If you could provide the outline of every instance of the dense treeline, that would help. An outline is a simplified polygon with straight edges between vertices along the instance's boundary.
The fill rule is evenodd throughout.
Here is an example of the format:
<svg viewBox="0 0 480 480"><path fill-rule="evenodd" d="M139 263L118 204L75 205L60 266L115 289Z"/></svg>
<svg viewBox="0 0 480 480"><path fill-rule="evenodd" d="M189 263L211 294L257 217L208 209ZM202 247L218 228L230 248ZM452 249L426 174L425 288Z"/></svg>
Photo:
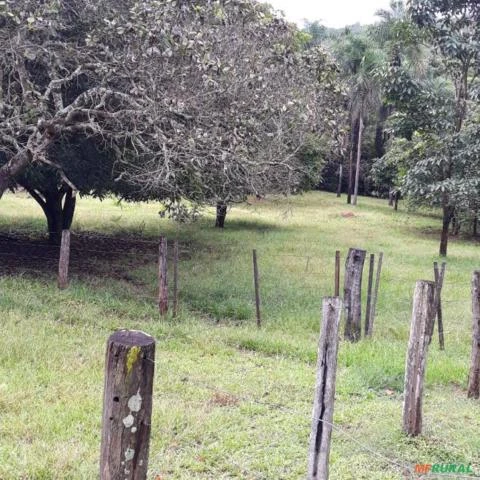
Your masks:
<svg viewBox="0 0 480 480"><path fill-rule="evenodd" d="M390 9L378 12L379 23L363 28L347 28L342 31L327 29L317 22L306 24L311 43L325 46L336 59L349 100L348 141L348 154L343 160L344 188L348 195L348 202L356 203L357 192L389 198L394 206L401 195L411 207L426 206L440 207L443 215L440 255L446 255L449 230L458 235L460 228L477 235L480 186L479 87L478 75L480 68L480 4L472 0L412 0L408 2L392 1ZM338 162L330 162L324 173L323 186L331 190L338 187Z"/></svg>

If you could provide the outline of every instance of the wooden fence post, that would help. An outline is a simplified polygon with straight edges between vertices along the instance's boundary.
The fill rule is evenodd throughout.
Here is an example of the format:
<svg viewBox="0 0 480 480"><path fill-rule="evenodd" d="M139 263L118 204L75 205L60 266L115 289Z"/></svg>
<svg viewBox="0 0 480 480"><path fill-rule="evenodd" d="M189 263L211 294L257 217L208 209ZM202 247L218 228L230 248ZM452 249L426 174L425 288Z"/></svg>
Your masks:
<svg viewBox="0 0 480 480"><path fill-rule="evenodd" d="M339 327L342 310L342 300L338 297L324 297L322 308L322 322L318 350L316 386L313 410L312 429L310 439L308 462L308 480L328 480L328 468L333 416L338 345L339 341Z"/></svg>
<svg viewBox="0 0 480 480"><path fill-rule="evenodd" d="M350 248L346 261L346 268L344 284L344 299L346 315L345 324L345 331L344 335L346 339L354 342L361 339L361 290L363 269L366 253L364 250Z"/></svg>
<svg viewBox="0 0 480 480"><path fill-rule="evenodd" d="M443 318L441 298L441 292L443 288L444 278L446 266L445 262L442 263L441 270L439 273L438 262L434 262L434 275L436 287L435 294L435 305L436 315L438 323L439 345L441 350L445 350L444 339L443 322ZM434 323L431 328L434 329ZM433 329L432 331L432 337L433 335Z"/></svg>
<svg viewBox="0 0 480 480"><path fill-rule="evenodd" d="M338 297L340 294L340 251L337 250L335 256L335 279L334 296Z"/></svg>
<svg viewBox="0 0 480 480"><path fill-rule="evenodd" d="M432 329L432 325L435 315L435 286L434 282L424 281L417 281L414 294L410 336L406 358L405 373L403 417L403 431L409 435L415 436L421 433L422 429L422 413L423 387L428 348L431 339Z"/></svg>
<svg viewBox="0 0 480 480"><path fill-rule="evenodd" d="M145 480L147 476L149 445L151 424L153 378L154 374L155 341L151 336L139 331L120 330L112 334L107 341L103 409L101 454L100 465L100 480Z"/></svg>
<svg viewBox="0 0 480 480"><path fill-rule="evenodd" d="M259 281L259 277L257 257L257 253L255 249L253 251L253 265L254 279L255 297L256 311L256 315L257 327L260 328L261 326L261 319L260 300Z"/></svg>
<svg viewBox="0 0 480 480"><path fill-rule="evenodd" d="M58 289L66 289L68 286L69 261L70 259L70 238L71 240L70 230L67 229L62 231L61 243L59 260L58 279Z"/></svg>
<svg viewBox="0 0 480 480"><path fill-rule="evenodd" d="M173 263L174 261L173 270L173 283L174 281L173 290L173 311L172 313L173 317L176 317L178 312L178 265L179 255L178 240L174 240L174 252Z"/></svg>
<svg viewBox="0 0 480 480"><path fill-rule="evenodd" d="M159 251L159 299L158 297L159 311L161 316L165 316L168 311L168 295L167 272L167 239L162 236L160 240Z"/></svg>
<svg viewBox="0 0 480 480"><path fill-rule="evenodd" d="M373 327L376 314L376 309L378 297L379 288L381 276L382 267L383 259L383 252L380 252L378 261L375 284L371 310L370 321L370 336L373 332Z"/></svg>
<svg viewBox="0 0 480 480"><path fill-rule="evenodd" d="M371 316L372 310L371 312L372 293L373 277L375 266L375 254L370 254L369 272L368 277L367 299L365 319L365 336L370 337L372 332L371 331Z"/></svg>
<svg viewBox="0 0 480 480"><path fill-rule="evenodd" d="M480 271L476 271L473 273L472 284L472 303L473 325L473 329L472 350L468 386L468 398L480 398Z"/></svg>

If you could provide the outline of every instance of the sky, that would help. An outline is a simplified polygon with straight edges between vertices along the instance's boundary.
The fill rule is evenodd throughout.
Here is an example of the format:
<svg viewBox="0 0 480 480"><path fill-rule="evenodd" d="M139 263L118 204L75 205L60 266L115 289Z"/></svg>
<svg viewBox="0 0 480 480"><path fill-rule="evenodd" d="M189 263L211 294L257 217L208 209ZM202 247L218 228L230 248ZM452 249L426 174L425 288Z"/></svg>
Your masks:
<svg viewBox="0 0 480 480"><path fill-rule="evenodd" d="M369 24L376 21L375 12L380 9L388 9L391 0L269 0L267 1L277 9L282 10L289 21L296 22L302 25L305 18L311 21L317 20L328 27L338 28L347 25L351 25L358 22L362 24Z"/></svg>

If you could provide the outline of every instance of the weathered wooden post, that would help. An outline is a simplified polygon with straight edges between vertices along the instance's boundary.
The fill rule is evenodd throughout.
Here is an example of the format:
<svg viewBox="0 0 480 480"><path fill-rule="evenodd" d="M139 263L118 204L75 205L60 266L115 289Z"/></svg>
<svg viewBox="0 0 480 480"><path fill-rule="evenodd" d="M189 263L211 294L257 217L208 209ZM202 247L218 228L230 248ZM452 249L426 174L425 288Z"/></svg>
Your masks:
<svg viewBox="0 0 480 480"><path fill-rule="evenodd" d="M313 410L312 429L310 439L308 462L308 480L328 480L328 469L334 405L336 372L339 337L338 333L342 310L342 300L338 297L326 297L323 299L321 332L318 347L318 352L316 386Z"/></svg>
<svg viewBox="0 0 480 480"><path fill-rule="evenodd" d="M62 231L61 243L59 260L58 279L58 289L66 289L68 286L69 261L70 259L70 238L71 240L70 230L67 229Z"/></svg>
<svg viewBox="0 0 480 480"><path fill-rule="evenodd" d="M446 266L446 262L442 262L441 270L439 273L438 263L434 261L434 276L436 288L435 293L435 303L436 315L438 323L438 327L439 341L440 350L444 350L445 347L444 342L443 319L441 296L444 280ZM431 328L434 329L434 323Z"/></svg>
<svg viewBox="0 0 480 480"><path fill-rule="evenodd" d="M100 480L146 480L147 475L150 433L151 427L152 397L155 351L155 341L151 336L139 331L119 330L111 335L107 343L104 387L100 473Z"/></svg>
<svg viewBox="0 0 480 480"><path fill-rule="evenodd" d="M428 281L417 281L414 294L413 307L409 343L406 357L403 414L403 431L409 435L416 436L422 432L422 410L424 377L426 369L427 354L432 332L432 325L435 315L435 283Z"/></svg>
<svg viewBox="0 0 480 480"><path fill-rule="evenodd" d="M335 281L334 294L337 298L340 294L340 251L337 250L335 256Z"/></svg>
<svg viewBox="0 0 480 480"><path fill-rule="evenodd" d="M382 267L383 259L383 252L380 252L379 256L378 261L374 291L372 302L371 312L370 319L370 336L373 332L373 327L376 314L376 309L378 297L379 288L381 276Z"/></svg>
<svg viewBox="0 0 480 480"><path fill-rule="evenodd" d="M472 353L471 358L468 385L468 398L480 398L480 271L476 271L473 273L472 284L472 303L473 325Z"/></svg>
<svg viewBox="0 0 480 480"><path fill-rule="evenodd" d="M158 297L159 311L161 316L165 316L168 312L168 295L167 272L167 239L162 236L160 240L159 251L159 299Z"/></svg>
<svg viewBox="0 0 480 480"><path fill-rule="evenodd" d="M173 287L173 311L172 313L173 317L176 317L178 312L178 265L179 255L178 240L175 240L174 243L173 274L174 278L173 279L174 284Z"/></svg>
<svg viewBox="0 0 480 480"><path fill-rule="evenodd" d="M253 267L254 279L255 297L256 311L256 315L257 327L260 328L261 326L261 317L260 300L259 277L258 267L257 254L256 250L254 248L253 253Z"/></svg>
<svg viewBox="0 0 480 480"><path fill-rule="evenodd" d="M350 248L348 254L346 261L346 268L344 284L344 300L346 316L345 321L345 330L344 335L346 339L354 342L361 339L361 290L363 269L366 253L366 251L358 249Z"/></svg>
<svg viewBox="0 0 480 480"><path fill-rule="evenodd" d="M365 319L365 336L370 337L372 332L371 331L371 316L372 310L371 312L372 293L373 277L375 265L375 254L370 254L369 272L368 277L367 299Z"/></svg>

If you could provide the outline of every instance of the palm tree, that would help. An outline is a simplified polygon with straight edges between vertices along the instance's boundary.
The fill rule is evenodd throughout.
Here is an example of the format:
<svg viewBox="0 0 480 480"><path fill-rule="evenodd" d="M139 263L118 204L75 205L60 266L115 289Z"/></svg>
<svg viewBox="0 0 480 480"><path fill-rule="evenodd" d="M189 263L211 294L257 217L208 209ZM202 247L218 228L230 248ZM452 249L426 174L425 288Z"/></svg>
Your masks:
<svg viewBox="0 0 480 480"><path fill-rule="evenodd" d="M370 37L364 34L353 34L347 31L337 42L334 47L335 54L343 71L349 97L349 104L351 139L349 170L349 181L347 203L357 204L359 180L360 176L361 156L364 128L370 117L372 112L377 110L382 98L380 80L377 74L378 70L384 61L384 54ZM356 160L355 180L353 183L353 167L354 159Z"/></svg>

